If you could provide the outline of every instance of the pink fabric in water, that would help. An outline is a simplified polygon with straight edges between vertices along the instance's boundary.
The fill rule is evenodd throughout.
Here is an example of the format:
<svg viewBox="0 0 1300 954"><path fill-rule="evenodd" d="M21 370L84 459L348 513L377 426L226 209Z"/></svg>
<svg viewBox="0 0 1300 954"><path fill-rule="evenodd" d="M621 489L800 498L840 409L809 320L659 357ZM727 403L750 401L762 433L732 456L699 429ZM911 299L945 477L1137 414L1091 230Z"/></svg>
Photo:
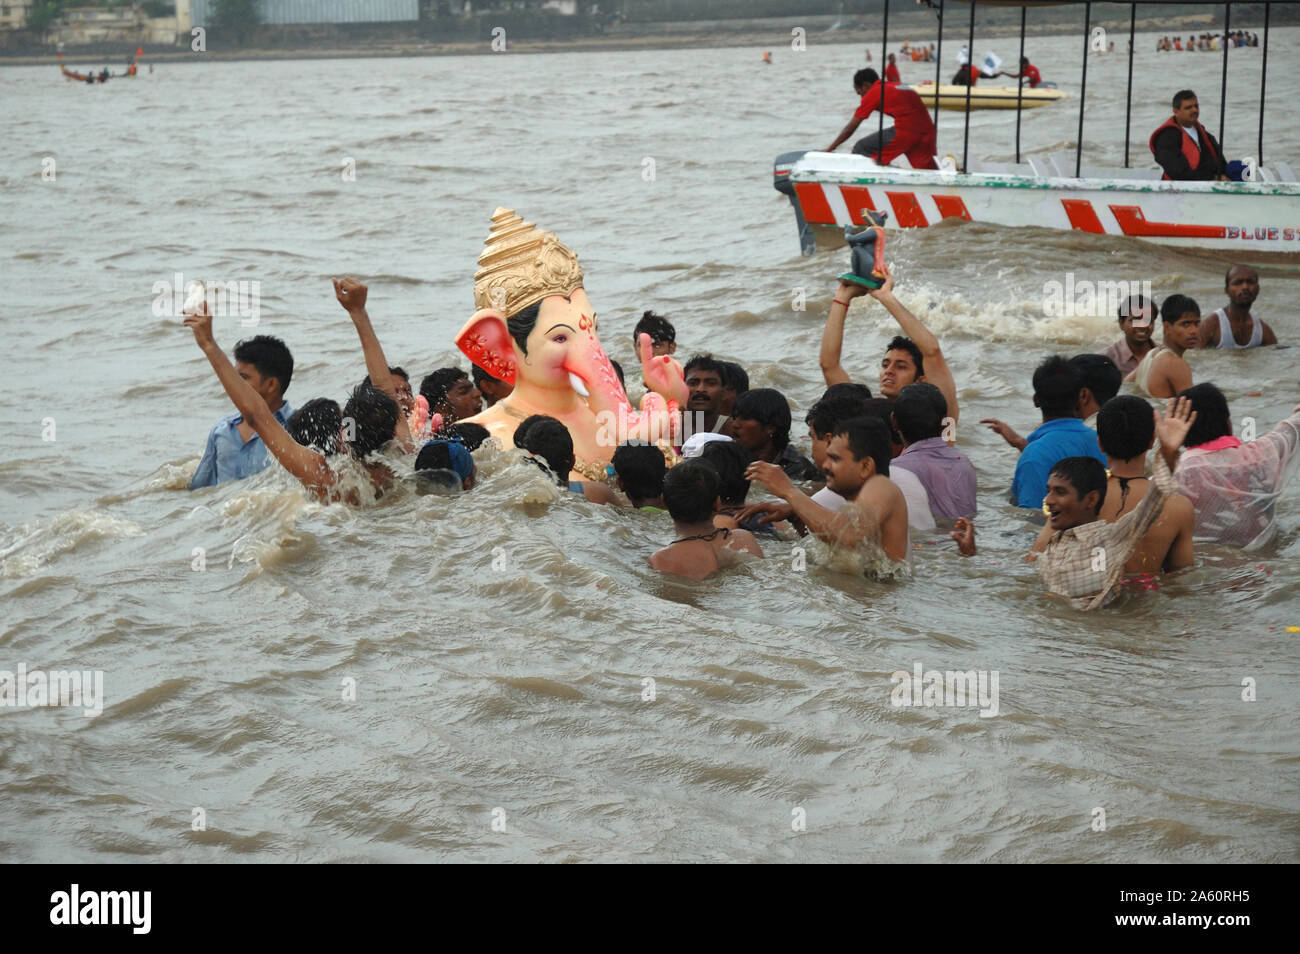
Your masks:
<svg viewBox="0 0 1300 954"><path fill-rule="evenodd" d="M1213 451L1238 447L1242 446L1242 442L1234 436L1230 435L1226 435L1211 441L1189 449L1208 451Z"/></svg>
<svg viewBox="0 0 1300 954"><path fill-rule="evenodd" d="M1248 550L1264 546L1276 533L1276 503L1299 457L1296 452L1300 444L1300 413L1296 413L1266 434L1249 443L1218 446L1223 439L1183 451L1175 476L1181 490L1191 501L1195 509L1195 539L1241 547Z"/></svg>

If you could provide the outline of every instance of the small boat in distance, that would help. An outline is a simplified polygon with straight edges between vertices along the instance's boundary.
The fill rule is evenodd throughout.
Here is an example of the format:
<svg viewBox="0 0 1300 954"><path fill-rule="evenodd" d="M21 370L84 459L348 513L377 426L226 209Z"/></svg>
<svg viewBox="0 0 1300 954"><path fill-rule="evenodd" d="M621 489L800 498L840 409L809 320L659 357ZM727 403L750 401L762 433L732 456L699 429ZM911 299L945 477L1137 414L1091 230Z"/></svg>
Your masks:
<svg viewBox="0 0 1300 954"><path fill-rule="evenodd" d="M106 68L98 73L81 73L67 68L63 61L63 52L56 53L62 75L68 80L90 84L106 82L109 78L135 78L138 70L137 59L144 53L140 47L127 63L125 71L121 73L111 73Z"/></svg>
<svg viewBox="0 0 1300 954"><path fill-rule="evenodd" d="M955 85L945 84L937 86L929 81L909 87L919 95L925 105L931 109L935 108L937 97L939 110L967 110L968 96L970 109L1011 109L1040 107L1069 97L1064 91L1050 87L1029 88L976 86Z"/></svg>

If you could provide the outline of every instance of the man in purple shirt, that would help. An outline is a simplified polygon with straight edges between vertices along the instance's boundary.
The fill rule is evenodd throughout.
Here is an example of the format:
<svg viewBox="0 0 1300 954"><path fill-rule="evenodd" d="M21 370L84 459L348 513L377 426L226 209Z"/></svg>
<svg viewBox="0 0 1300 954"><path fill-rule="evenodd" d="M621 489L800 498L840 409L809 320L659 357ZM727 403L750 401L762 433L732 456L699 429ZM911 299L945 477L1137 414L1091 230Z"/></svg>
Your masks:
<svg viewBox="0 0 1300 954"><path fill-rule="evenodd" d="M921 382L902 388L894 405L893 420L905 443L903 453L891 462L891 467L909 471L918 478L927 491L930 509L936 520L953 520L973 517L977 511L975 469L968 459L945 441L943 433L947 417L947 402L941 391L932 384Z"/></svg>

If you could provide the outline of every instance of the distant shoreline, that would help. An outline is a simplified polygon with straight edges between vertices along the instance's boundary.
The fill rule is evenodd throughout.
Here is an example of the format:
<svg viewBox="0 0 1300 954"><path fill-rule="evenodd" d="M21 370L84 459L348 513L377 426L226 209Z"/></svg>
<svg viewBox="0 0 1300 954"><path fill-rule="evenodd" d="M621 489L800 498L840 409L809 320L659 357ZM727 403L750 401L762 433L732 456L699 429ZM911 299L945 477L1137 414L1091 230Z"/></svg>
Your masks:
<svg viewBox="0 0 1300 954"><path fill-rule="evenodd" d="M175 63L201 56L207 60L228 61L251 60L293 60L494 55L488 40L437 42L414 39L367 43L362 46L341 47L324 44L288 48L283 47L212 50L197 55L185 47L159 52L145 51L141 63ZM563 40L513 40L506 52L518 54L597 52L751 47L756 50L772 50L774 58L791 53L789 30L667 33L642 36L597 35ZM810 29L807 40L810 49L820 44L879 46L879 31L870 29L843 29L831 34ZM1209 13L1139 20L1136 28L1141 32L1170 31L1213 25L1214 19ZM130 53L70 50L64 52L68 62L112 63ZM890 32L898 41L929 42L934 35L932 22L923 30L905 22ZM56 53L0 56L0 65L55 65ZM1019 36L1018 24L981 25L976 31L976 41ZM1059 36L1072 34L1065 23L1055 22L1029 25L1026 36ZM965 33L951 25L945 30L944 47L962 44ZM1116 33L1117 49L1127 42L1127 21L1123 35ZM873 49L873 61L879 50Z"/></svg>

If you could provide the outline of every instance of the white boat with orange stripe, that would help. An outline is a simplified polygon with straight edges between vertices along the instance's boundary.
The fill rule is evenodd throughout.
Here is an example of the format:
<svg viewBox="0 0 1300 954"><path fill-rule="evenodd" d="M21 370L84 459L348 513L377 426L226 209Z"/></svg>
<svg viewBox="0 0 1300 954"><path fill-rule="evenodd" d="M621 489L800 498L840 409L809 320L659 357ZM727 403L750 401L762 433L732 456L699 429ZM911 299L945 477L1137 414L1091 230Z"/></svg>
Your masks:
<svg viewBox="0 0 1300 954"><path fill-rule="evenodd" d="M1015 162L978 162L970 154L970 110L966 111L960 163L939 144L938 170L881 165L862 155L805 151L780 154L774 166L774 188L790 197L804 253L811 254L818 248L843 246L846 226L867 224L863 211L886 211L886 228L923 228L949 217L1010 227L1033 226L1133 238L1165 245L1248 253L1251 258L1282 258L1300 261L1300 182L1284 161L1258 162L1263 157L1270 12L1271 3L1264 3L1259 132L1252 158L1228 164L1228 175L1241 177L1235 181L1165 181L1160 167L1140 169L1129 165L1134 52L1138 7L1161 9L1176 0L1150 0L1130 3L1123 167L1092 168L1083 164L1088 54L1103 49L1091 24L1092 2L1079 3L1084 9L1083 50L1076 139L1072 153L1021 156L1020 126L1027 90L1015 102ZM1021 7L1020 50L1023 58L1028 9L1072 0L963 0L971 8L966 49L975 49L976 4ZM1218 102L1226 102L1229 45L1224 43ZM882 60L888 55L888 0L883 0ZM1229 36L1233 3L1224 6L1223 36ZM936 59L941 62L944 18L940 15ZM942 11L944 0L919 0ZM1183 0L1183 4L1213 5L1210 0ZM1223 142L1223 115L1220 109L1218 142Z"/></svg>
<svg viewBox="0 0 1300 954"><path fill-rule="evenodd" d="M949 217L1007 226L1037 226L1138 238L1162 244L1300 257L1300 186L1286 167L1256 170L1253 182L1161 182L1158 171L1126 169L1082 169L1082 176L1065 175L1059 160L1037 158L1024 164L974 164L970 172L919 170L878 165L865 156L803 151L777 157L774 186L789 197L794 207L804 253L844 244L844 226L866 224L862 210L888 211L887 227L923 228Z"/></svg>

